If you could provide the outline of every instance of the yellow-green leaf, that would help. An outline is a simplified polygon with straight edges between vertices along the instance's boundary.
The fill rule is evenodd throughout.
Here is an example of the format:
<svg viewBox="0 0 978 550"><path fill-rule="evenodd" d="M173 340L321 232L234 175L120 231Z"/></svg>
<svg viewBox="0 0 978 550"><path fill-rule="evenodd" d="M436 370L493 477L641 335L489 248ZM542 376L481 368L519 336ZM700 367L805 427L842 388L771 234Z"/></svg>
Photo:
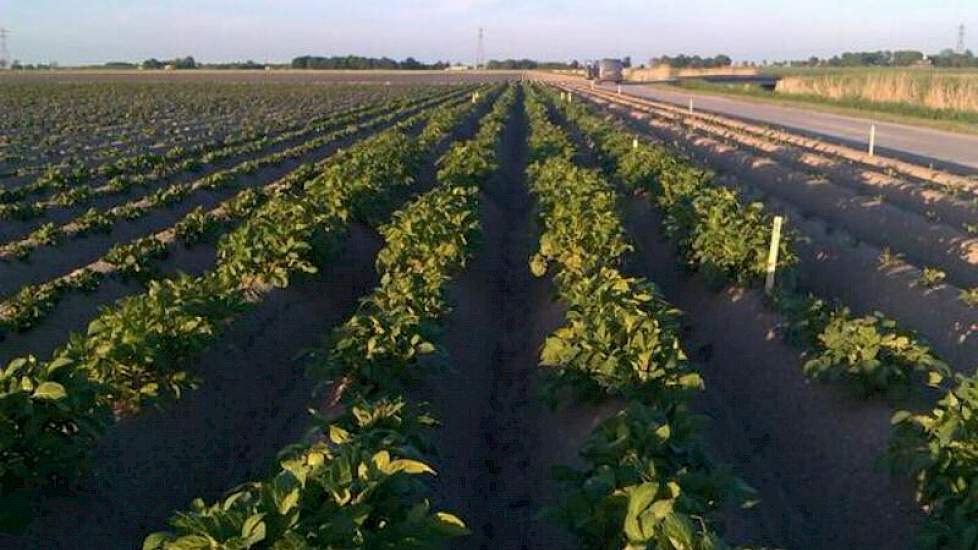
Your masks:
<svg viewBox="0 0 978 550"><path fill-rule="evenodd" d="M43 382L33 392L32 397L36 399L40 399L56 401L65 398L67 395L65 388L61 384L54 382Z"/></svg>

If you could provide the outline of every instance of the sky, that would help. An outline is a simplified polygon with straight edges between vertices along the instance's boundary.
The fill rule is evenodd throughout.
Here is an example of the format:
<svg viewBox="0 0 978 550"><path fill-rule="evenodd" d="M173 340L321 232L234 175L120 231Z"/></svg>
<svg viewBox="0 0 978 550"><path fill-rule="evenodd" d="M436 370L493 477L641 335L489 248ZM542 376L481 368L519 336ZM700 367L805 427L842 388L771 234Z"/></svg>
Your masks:
<svg viewBox="0 0 978 550"><path fill-rule="evenodd" d="M475 56L478 27L485 27L485 57L492 59L515 57L565 61L630 56L637 65L658 54L726 54L741 62L830 56L843 51L890 49L918 49L930 54L955 45L958 24L964 23L969 30L966 46L978 51L978 0L611 0L607 1L489 0L0 0L0 25L11 31L8 41L11 58L27 63L56 61L64 66L192 55L200 62L237 61L286 62L299 55L359 55L471 62Z"/></svg>

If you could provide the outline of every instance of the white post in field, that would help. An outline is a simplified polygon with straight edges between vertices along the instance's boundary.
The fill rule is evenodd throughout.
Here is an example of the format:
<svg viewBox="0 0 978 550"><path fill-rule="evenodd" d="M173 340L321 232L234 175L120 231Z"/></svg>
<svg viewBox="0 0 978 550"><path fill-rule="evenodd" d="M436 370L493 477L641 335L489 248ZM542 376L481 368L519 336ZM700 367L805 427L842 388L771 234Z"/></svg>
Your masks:
<svg viewBox="0 0 978 550"><path fill-rule="evenodd" d="M783 220L783 216L775 216L773 222L772 233L769 252L765 285L765 292L770 293L774 286L775 278Z"/></svg>
<svg viewBox="0 0 978 550"><path fill-rule="evenodd" d="M869 139L868 152L869 156L874 156L875 152L876 128L875 124L872 124L870 130L870 135Z"/></svg>
<svg viewBox="0 0 978 550"><path fill-rule="evenodd" d="M692 97L689 98L689 103L688 110L691 115L694 111L694 101Z"/></svg>

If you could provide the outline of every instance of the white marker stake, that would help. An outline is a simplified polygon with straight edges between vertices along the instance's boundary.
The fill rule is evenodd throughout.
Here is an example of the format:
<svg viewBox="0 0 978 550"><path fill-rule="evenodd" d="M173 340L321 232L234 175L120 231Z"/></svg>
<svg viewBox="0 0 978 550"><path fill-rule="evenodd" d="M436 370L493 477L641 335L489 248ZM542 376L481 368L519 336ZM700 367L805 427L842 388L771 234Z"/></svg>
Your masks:
<svg viewBox="0 0 978 550"><path fill-rule="evenodd" d="M694 101L692 97L690 97L689 100L689 105L688 110L691 115L694 111Z"/></svg>
<svg viewBox="0 0 978 550"><path fill-rule="evenodd" d="M876 129L875 123L870 127L870 134L868 152L869 156L874 156L875 151Z"/></svg>
<svg viewBox="0 0 978 550"><path fill-rule="evenodd" d="M775 280L775 274L777 265L783 218L782 216L775 216L773 223L772 234L768 259L767 264L767 270L765 286L765 290L768 294L772 291Z"/></svg>
<svg viewBox="0 0 978 550"><path fill-rule="evenodd" d="M622 86L619 84L617 87L617 93L620 97L622 94Z"/></svg>
<svg viewBox="0 0 978 550"><path fill-rule="evenodd" d="M633 149L637 149L638 147L638 140L637 138L633 138L633 144L632 142L633 148Z"/></svg>

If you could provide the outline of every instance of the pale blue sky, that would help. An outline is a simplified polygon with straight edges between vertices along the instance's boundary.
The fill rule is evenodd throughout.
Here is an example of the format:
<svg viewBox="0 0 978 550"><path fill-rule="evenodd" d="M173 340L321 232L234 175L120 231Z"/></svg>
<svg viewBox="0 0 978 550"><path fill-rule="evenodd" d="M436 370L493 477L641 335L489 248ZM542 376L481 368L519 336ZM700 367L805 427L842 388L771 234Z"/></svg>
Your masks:
<svg viewBox="0 0 978 550"><path fill-rule="evenodd" d="M249 0L0 0L0 25L13 30L9 42L12 57L27 62L55 61L70 64L192 55L203 61L253 60L260 61L287 61L300 54L336 55L351 53L373 56L414 57L430 62L439 59L470 61L474 57L477 27L486 28L486 53L489 58L520 57L562 60L631 55L638 63L661 53L729 54L736 60L799 58L813 54L823 56L847 50L912 48L930 53L954 45L957 25L964 22L969 28L968 46L978 51L978 0L614 0L605 2L540 0Z"/></svg>

